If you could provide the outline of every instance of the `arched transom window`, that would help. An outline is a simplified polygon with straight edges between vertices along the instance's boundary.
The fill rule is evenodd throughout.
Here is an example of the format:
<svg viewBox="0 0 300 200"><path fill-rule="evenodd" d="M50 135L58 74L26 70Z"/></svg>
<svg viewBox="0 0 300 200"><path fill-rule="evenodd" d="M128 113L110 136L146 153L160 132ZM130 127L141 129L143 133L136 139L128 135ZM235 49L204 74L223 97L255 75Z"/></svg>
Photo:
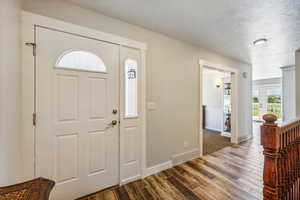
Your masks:
<svg viewBox="0 0 300 200"><path fill-rule="evenodd" d="M58 68L69 69L80 70L98 72L105 72L107 71L106 67L104 63L100 57L92 53L87 51L77 50L72 50L70 51L64 52L59 58L56 64L57 69Z"/></svg>

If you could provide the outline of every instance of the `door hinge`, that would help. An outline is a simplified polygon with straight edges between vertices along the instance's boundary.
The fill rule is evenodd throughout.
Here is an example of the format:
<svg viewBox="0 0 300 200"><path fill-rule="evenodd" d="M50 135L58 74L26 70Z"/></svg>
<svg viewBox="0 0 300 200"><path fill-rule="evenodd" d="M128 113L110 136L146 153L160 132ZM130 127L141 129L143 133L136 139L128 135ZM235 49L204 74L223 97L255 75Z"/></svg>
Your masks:
<svg viewBox="0 0 300 200"><path fill-rule="evenodd" d="M36 113L33 113L33 126L36 126L36 117L37 119Z"/></svg>
<svg viewBox="0 0 300 200"><path fill-rule="evenodd" d="M25 43L25 45L30 46L32 46L33 54L33 56L36 56L36 43Z"/></svg>

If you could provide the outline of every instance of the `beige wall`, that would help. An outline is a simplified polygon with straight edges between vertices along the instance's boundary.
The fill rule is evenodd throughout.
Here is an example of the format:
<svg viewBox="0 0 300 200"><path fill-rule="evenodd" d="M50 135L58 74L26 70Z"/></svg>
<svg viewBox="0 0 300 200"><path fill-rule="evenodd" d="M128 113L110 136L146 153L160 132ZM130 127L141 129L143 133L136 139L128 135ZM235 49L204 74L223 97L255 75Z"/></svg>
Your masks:
<svg viewBox="0 0 300 200"><path fill-rule="evenodd" d="M19 180L20 174L21 163L20 140L20 131L19 127L20 123L20 96L21 92L20 87L20 33L19 29L20 27L20 15L21 5L19 0L1 0L0 11L0 86L0 186L12 184Z"/></svg>
<svg viewBox="0 0 300 200"><path fill-rule="evenodd" d="M193 45L167 37L167 36L160 34L126 23L119 20L104 16L95 12L72 5L56 0L24 0L23 9L35 13L43 15L106 32L111 33L132 39L144 42L148 44L148 48L146 60L147 74L147 101L152 101L156 102L158 106L157 110L147 112L147 166L149 167L170 160L172 155L174 155L193 150L198 147L198 131L197 133L199 110L199 67L198 63L200 58L205 59L212 62L235 67L241 70L238 76L240 80L239 84L240 92L240 112L242 115L239 121L239 136L243 137L248 134L251 129L247 124L251 118L251 111L247 110L246 103L251 101L250 95L251 71L251 66L225 57ZM247 71L250 76L246 79L242 79L241 72ZM184 148L183 142L186 141L190 144L188 148Z"/></svg>

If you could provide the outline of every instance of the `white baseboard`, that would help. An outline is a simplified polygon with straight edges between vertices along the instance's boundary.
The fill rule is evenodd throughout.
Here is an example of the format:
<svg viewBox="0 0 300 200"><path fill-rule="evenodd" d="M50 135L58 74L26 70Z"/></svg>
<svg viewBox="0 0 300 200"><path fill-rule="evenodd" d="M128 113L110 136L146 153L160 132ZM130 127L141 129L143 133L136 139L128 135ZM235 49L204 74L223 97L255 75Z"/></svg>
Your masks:
<svg viewBox="0 0 300 200"><path fill-rule="evenodd" d="M238 138L238 143L244 142L248 140L252 139L252 135L246 135Z"/></svg>
<svg viewBox="0 0 300 200"><path fill-rule="evenodd" d="M182 153L172 156L172 160L173 166L175 166L191 160L199 157L200 155L200 153L198 149L194 149L194 150Z"/></svg>
<svg viewBox="0 0 300 200"><path fill-rule="evenodd" d="M222 132L224 130L221 129L209 127L205 127L205 129L218 132Z"/></svg>
<svg viewBox="0 0 300 200"><path fill-rule="evenodd" d="M143 174L143 178L147 177L154 174L158 173L167 169L172 168L172 167L183 163L199 157L200 156L199 151L198 149L194 149L194 150L178 154L171 157L172 160L156 165L151 167L147 168Z"/></svg>
<svg viewBox="0 0 300 200"><path fill-rule="evenodd" d="M168 161L163 163L162 163L151 167L146 169L143 175L143 179L144 178L151 175L158 173L162 171L173 167L173 165L172 161Z"/></svg>
<svg viewBox="0 0 300 200"><path fill-rule="evenodd" d="M231 138L231 133L227 132L222 132L221 135L222 136L226 137Z"/></svg>
<svg viewBox="0 0 300 200"><path fill-rule="evenodd" d="M143 177L140 175L136 175L138 176L134 176L123 180L121 180L120 185L124 185L131 182L141 179Z"/></svg>

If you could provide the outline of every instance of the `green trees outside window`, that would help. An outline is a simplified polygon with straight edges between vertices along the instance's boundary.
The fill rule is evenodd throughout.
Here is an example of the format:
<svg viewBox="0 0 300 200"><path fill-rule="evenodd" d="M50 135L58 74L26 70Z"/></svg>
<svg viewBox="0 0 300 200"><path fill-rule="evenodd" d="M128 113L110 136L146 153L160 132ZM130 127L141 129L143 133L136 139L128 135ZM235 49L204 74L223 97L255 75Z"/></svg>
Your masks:
<svg viewBox="0 0 300 200"><path fill-rule="evenodd" d="M262 115L261 114L267 113L271 113L277 116L278 119L281 119L282 115L281 110L282 105L281 92L279 89L268 89L264 91L266 95L265 97L260 97L259 94L258 90L253 91L252 104L253 102L253 117L258 118ZM262 105L259 105L263 102L266 102L267 105L266 106ZM260 98L268 98L263 101L260 101Z"/></svg>

